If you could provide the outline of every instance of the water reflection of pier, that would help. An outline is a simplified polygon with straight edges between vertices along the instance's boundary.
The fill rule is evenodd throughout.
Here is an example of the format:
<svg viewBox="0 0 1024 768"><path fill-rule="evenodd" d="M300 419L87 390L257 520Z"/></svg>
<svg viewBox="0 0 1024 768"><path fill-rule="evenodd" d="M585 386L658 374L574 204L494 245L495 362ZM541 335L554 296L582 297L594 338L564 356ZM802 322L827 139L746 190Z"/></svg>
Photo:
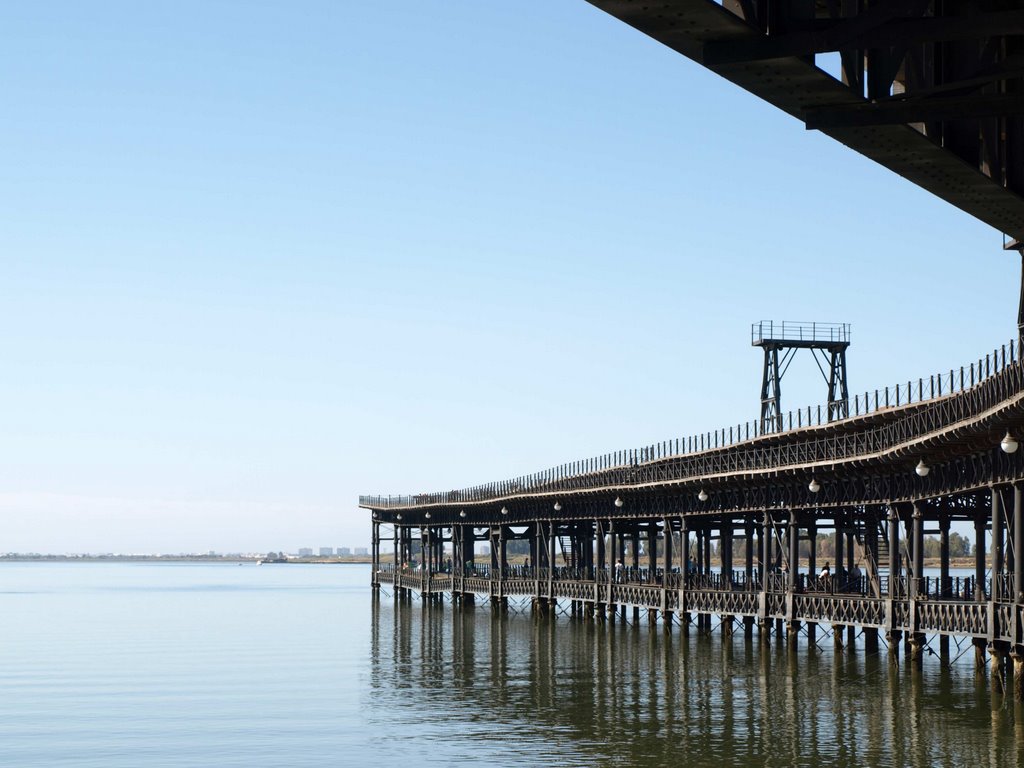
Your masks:
<svg viewBox="0 0 1024 768"><path fill-rule="evenodd" d="M597 457L519 478L452 492L394 497L361 497L360 504L372 511L374 583L431 597L447 593L463 604L482 596L500 608L511 598L529 598L537 612L551 612L559 605L584 620L613 621L646 616L666 629L709 629L714 616L724 635L739 629L749 636L757 625L761 638L784 637L794 646L803 632L817 643L819 627L827 624L836 647L860 635L867 650L877 649L881 638L893 654L905 643L909 658L919 664L933 634L944 653L951 637L972 642L979 667L991 654L993 675L1000 682L1012 657L1018 694L1024 696L1024 558L1024 466L1015 436L1024 432L1024 369L1012 344L974 363L892 392L874 393L874 408L856 406L853 416L813 424L812 413L784 432L742 428ZM950 529L955 521L972 526L977 544L971 576L957 579L950 574ZM825 530L834 532L835 552L827 577L820 577L815 540ZM924 535L932 533L940 539L939 577L924 576ZM393 556L381 557L385 525L392 536ZM520 564L509 561L512 541L527 553ZM478 543L488 544L487 562L478 563L474 553Z"/></svg>
<svg viewBox="0 0 1024 768"><path fill-rule="evenodd" d="M919 666L888 664L885 655L824 651L803 638L796 649L782 643L760 648L757 639L711 633L669 633L630 622L579 622L548 614L527 618L428 599L418 602L408 593L399 601L374 600L370 692L374 715L370 724L414 741L431 752L421 739L444 722L445 748L457 753L435 755L456 762L470 757L485 762L499 742L503 764L515 764L527 758L535 765L700 765L719 759L733 764L824 765L1013 765L1020 742L1012 711L994 715L986 696L978 697L970 667L944 665L932 657Z"/></svg>

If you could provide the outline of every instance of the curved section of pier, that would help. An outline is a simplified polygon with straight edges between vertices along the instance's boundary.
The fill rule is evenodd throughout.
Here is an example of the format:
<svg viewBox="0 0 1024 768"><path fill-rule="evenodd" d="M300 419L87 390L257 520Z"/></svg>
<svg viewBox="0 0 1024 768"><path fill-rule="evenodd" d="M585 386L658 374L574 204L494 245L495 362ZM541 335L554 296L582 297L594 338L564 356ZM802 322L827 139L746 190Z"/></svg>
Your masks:
<svg viewBox="0 0 1024 768"><path fill-rule="evenodd" d="M374 582L429 595L449 593L464 601L481 595L499 605L512 596L530 597L539 611L566 600L573 615L601 619L642 611L670 627L710 626L710 616L718 616L724 631L785 632L793 642L802 629L813 638L819 623L830 624L835 643L852 642L854 628L862 630L867 647L877 647L880 630L891 650L906 640L912 658L919 658L932 634L945 646L950 635L972 638L980 665L988 654L1014 657L1019 692L1024 690L1024 451L1015 450L1024 429L1024 369L1015 345L1007 345L965 367L874 395L874 406L849 418L815 423L813 411L801 411L794 428L762 434L739 427L579 461L526 476L453 491L407 496L363 496L359 501L372 515ZM954 522L971 526L976 544L969 575L951 576L950 531ZM924 575L925 534L939 534L939 575ZM827 567L818 554L818 533L834 535L834 552ZM391 535L394 555L385 563L379 552L385 528ZM478 563L474 551L486 542L489 562ZM509 560L510 545L521 555Z"/></svg>

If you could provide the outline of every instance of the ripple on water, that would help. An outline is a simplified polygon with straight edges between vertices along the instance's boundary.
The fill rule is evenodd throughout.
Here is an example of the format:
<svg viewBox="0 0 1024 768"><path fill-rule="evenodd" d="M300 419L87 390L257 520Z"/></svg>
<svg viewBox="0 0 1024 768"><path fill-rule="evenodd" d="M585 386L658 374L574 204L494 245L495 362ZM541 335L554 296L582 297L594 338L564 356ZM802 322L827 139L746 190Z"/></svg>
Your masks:
<svg viewBox="0 0 1024 768"><path fill-rule="evenodd" d="M0 766L235 766L273 761L290 767L336 763L569 766L792 765L1017 765L1022 738L1012 705L993 709L987 680L977 681L970 663L948 669L928 658L920 672L890 665L886 658L802 647L796 654L736 637L664 634L659 627L588 624L518 615L495 617L486 606L458 613L448 604L396 603L388 597L373 605L366 567L244 568L199 564L181 566L89 564L12 567L2 564L0 690Z"/></svg>

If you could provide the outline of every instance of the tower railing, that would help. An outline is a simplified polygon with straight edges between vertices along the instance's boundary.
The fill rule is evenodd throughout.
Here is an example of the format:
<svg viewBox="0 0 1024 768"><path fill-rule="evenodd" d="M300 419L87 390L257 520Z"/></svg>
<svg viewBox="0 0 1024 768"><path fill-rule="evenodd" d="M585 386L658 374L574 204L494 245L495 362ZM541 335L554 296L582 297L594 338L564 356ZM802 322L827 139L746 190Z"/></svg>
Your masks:
<svg viewBox="0 0 1024 768"><path fill-rule="evenodd" d="M850 323L835 323L763 320L752 324L751 339L753 345L768 341L794 341L824 343L850 343Z"/></svg>

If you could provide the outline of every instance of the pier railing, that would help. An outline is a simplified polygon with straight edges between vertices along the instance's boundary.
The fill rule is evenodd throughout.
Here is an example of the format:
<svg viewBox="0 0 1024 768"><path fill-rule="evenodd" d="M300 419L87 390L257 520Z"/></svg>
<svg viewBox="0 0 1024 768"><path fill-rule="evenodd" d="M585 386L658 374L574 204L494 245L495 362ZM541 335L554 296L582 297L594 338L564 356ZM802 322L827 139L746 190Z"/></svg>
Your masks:
<svg viewBox="0 0 1024 768"><path fill-rule="evenodd" d="M684 439L669 440L640 448L616 452L558 466L529 475L447 492L392 496L360 496L360 506L379 508L486 501L518 495L680 480L712 474L785 467L822 461L836 461L869 453L875 453L982 412L1024 389L1024 381L1015 342L1010 343L961 368L882 390L866 393L863 402L855 396L851 418L831 422L837 431L813 440L760 442L739 450L719 450L766 436L782 437L791 430L828 423L822 408L797 411L795 423L791 411L786 431L765 433L756 421ZM896 406L921 405L881 425L856 431L844 431L838 428L854 419Z"/></svg>
<svg viewBox="0 0 1024 768"><path fill-rule="evenodd" d="M765 586L768 593L868 597L877 593L868 576L843 573L825 577L804 573L797 574L791 590L787 574L780 572L769 572L766 584L762 574L756 569L749 577L745 571L690 573L684 578L677 568L666 575L664 569L628 568L618 571L614 568L533 567L524 565L506 565L502 572L485 564L467 564L463 577L510 583L551 581L561 583L636 586L706 592L757 593ZM979 583L976 577L928 577L917 579L914 598L920 601L942 601L952 603L984 603L993 599L992 588L1002 590L994 597L997 602L1013 602L1010 577L1003 576L994 581L990 578ZM427 572L418 567L408 566L400 568L391 563L382 563L377 570L379 582L396 583L396 576L418 585L427 584ZM909 599L910 578L902 574L893 581L884 576L878 585L877 596L902 600ZM451 578L457 574L443 569L430 574L432 585Z"/></svg>

